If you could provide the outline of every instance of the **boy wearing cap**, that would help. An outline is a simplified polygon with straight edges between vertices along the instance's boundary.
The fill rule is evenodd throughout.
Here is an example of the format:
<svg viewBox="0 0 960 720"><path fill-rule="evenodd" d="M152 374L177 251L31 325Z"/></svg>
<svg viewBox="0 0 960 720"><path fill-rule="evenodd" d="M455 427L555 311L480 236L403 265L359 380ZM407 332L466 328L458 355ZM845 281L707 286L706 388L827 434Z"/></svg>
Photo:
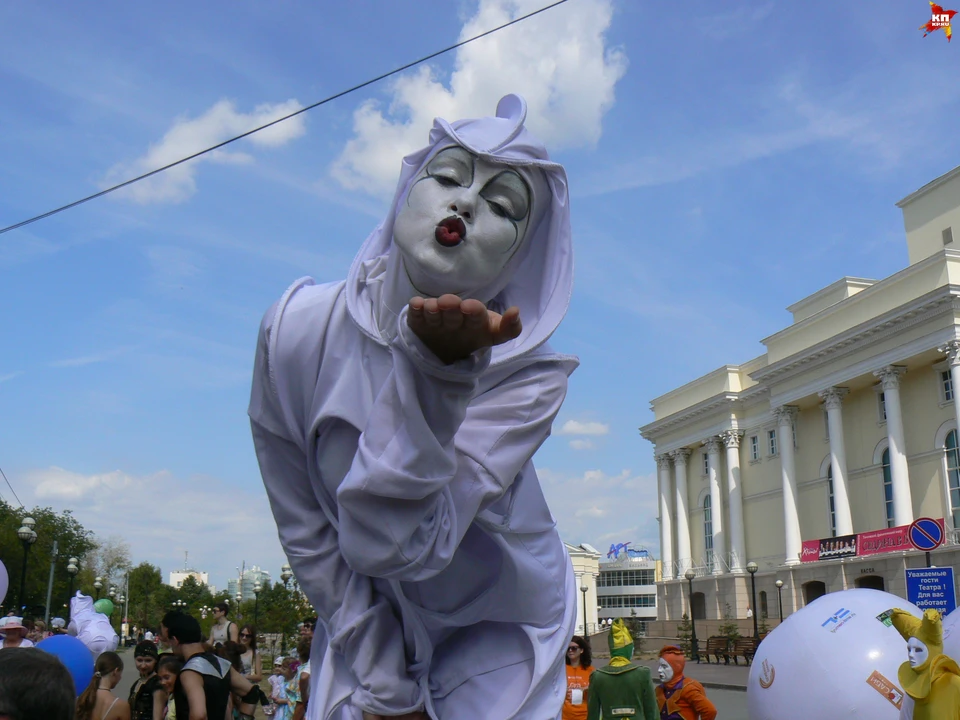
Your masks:
<svg viewBox="0 0 960 720"><path fill-rule="evenodd" d="M611 660L609 664L596 670L590 677L587 720L598 720L602 717L620 720L656 720L658 713L650 669L632 662L634 646L632 638L622 619L618 618L611 627L608 638Z"/></svg>
<svg viewBox="0 0 960 720"><path fill-rule="evenodd" d="M661 650L658 671L661 682L655 689L661 720L715 720L718 711L706 696L703 686L698 681L684 677L685 659L682 649L676 646L668 645Z"/></svg>
<svg viewBox="0 0 960 720"><path fill-rule="evenodd" d="M960 666L951 658L943 654L943 633L940 612L927 608L921 620L906 610L894 609L891 618L893 625L907 643L908 660L901 665L898 671L898 679L905 693L900 717L905 720L960 720Z"/></svg>

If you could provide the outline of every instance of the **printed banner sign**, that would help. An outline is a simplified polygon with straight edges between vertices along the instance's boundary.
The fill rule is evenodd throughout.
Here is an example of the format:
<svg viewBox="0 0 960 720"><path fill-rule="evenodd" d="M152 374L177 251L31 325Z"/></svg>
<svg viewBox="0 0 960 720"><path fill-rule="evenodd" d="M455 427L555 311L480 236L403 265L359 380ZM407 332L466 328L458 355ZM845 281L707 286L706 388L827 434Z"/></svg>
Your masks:
<svg viewBox="0 0 960 720"><path fill-rule="evenodd" d="M804 541L802 545L801 562L810 562L860 556L868 556L897 551L914 551L916 547L910 536L913 525L905 525L892 528L888 528L851 535ZM923 519L932 525L928 529L936 536L934 524L940 527L940 538L945 537L945 526L943 517L935 520Z"/></svg>
<svg viewBox="0 0 960 720"><path fill-rule="evenodd" d="M907 599L922 610L933 609L940 611L941 615L946 615L956 609L956 599L953 568L948 566L943 568L909 568L905 570L907 590Z"/></svg>

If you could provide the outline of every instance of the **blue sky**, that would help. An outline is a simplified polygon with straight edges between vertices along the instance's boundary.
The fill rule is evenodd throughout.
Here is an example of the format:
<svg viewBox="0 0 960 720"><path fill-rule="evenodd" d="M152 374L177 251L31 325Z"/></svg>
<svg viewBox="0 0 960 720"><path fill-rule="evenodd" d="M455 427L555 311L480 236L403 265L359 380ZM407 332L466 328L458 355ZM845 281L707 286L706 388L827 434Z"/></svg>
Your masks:
<svg viewBox="0 0 960 720"><path fill-rule="evenodd" d="M632 542L657 550L655 462L636 428L652 420L648 400L725 363L740 363L763 352L759 340L788 324L786 306L845 275L883 278L907 264L898 199L959 164L960 46L916 29L930 18L928 2L660 3L617 0L570 0L566 5L428 65L328 104L204 160L0 237L0 305L5 308L0 359L0 464L24 502L71 508L98 535L127 537L135 557L175 570L184 552L221 587L243 560L277 572L283 560L260 481L245 414L257 328L262 313L297 276L342 279L356 250L383 213L402 151L423 144L432 116L461 117L492 111L500 95L519 91L530 103L529 125L543 137L570 177L577 270L574 300L552 345L582 358L554 431L536 459L548 498L568 543ZM0 225L10 225L368 79L545 2L367 0L348 3L169 2L162 5L9 2L0 6L5 42L0 45Z"/></svg>

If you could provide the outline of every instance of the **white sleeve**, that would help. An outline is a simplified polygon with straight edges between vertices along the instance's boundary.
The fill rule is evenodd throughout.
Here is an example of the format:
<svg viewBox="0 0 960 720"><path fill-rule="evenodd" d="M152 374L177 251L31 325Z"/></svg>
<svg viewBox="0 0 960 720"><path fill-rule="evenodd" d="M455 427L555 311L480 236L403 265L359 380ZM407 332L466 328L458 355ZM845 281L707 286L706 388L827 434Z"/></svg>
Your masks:
<svg viewBox="0 0 960 720"><path fill-rule="evenodd" d="M400 318L399 340L392 349L394 368L377 398L369 423L361 435L357 453L337 492L341 550L351 568L368 576L419 582L435 575L448 566L463 537L479 511L502 496L547 436L567 390L567 375L558 364L546 362L525 368L478 396L478 378L489 362L490 350L452 365L443 365L406 326L405 311Z"/></svg>
<svg viewBox="0 0 960 720"><path fill-rule="evenodd" d="M353 692L352 705L375 714L396 715L414 711L423 705L419 685L408 676L402 629L387 599L374 590L371 579L352 571L342 557L336 529L329 523L313 491L304 453L293 440L279 436L253 419L252 432L260 469L278 528L281 543L300 584L326 627L332 649L341 654L356 679L357 687ZM269 329L265 324L261 332L254 377L254 394L260 402L271 406L260 408L269 416L276 411L277 398L270 388L267 369L266 340Z"/></svg>

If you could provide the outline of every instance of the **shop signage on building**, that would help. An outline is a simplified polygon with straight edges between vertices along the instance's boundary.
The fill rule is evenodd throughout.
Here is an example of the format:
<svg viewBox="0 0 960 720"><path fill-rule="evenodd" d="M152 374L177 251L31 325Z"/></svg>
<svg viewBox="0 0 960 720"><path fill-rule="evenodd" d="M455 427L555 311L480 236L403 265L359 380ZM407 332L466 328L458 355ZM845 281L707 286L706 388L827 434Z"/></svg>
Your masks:
<svg viewBox="0 0 960 720"><path fill-rule="evenodd" d="M863 556L868 556L899 551L908 551L927 548L918 548L911 538L914 525L906 525L833 538L805 541L802 545L801 562L809 562ZM923 528L926 532L918 535L925 539L927 535L937 536L936 528L939 528L939 538L944 536L944 518L935 520L924 518ZM919 534L914 530L913 535Z"/></svg>

